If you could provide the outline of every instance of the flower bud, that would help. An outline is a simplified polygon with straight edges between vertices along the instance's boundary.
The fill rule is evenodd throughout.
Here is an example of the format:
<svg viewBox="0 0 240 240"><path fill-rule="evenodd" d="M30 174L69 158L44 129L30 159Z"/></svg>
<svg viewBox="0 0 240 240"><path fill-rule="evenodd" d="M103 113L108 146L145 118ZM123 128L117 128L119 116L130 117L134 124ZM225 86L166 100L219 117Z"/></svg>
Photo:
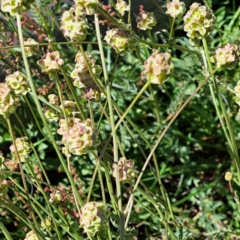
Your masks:
<svg viewBox="0 0 240 240"><path fill-rule="evenodd" d="M64 63L63 59L60 58L60 53L57 51L52 51L54 52L49 52L45 55L44 55L42 59L37 62L37 64L41 67L42 71L43 72L48 73L51 80L54 78L54 73L59 70L60 70L60 65L61 67Z"/></svg>
<svg viewBox="0 0 240 240"><path fill-rule="evenodd" d="M19 104L19 100L12 92L11 94L11 90L7 83L0 83L0 115L4 115L5 116L14 112L15 112L16 108Z"/></svg>
<svg viewBox="0 0 240 240"><path fill-rule="evenodd" d="M27 94L30 90L30 88L28 84L27 77L26 75L21 72L17 71L16 72L12 74L7 76L6 78L6 82L8 85L14 92L16 96L23 96Z"/></svg>
<svg viewBox="0 0 240 240"><path fill-rule="evenodd" d="M168 14L173 18L181 18L185 12L186 11L185 4L184 2L180 2L179 0L174 0L171 2L167 3L167 9L166 14Z"/></svg>
<svg viewBox="0 0 240 240"><path fill-rule="evenodd" d="M109 212L106 208L103 203L95 202L87 202L81 209L80 223L80 227L84 228L84 232L89 234L91 236L95 236L95 234L99 232L100 233L105 232L108 227L108 222Z"/></svg>
<svg viewBox="0 0 240 240"><path fill-rule="evenodd" d="M233 174L232 173L228 171L228 172L225 173L225 180L227 181L231 181L233 176Z"/></svg>
<svg viewBox="0 0 240 240"><path fill-rule="evenodd" d="M127 159L123 157L121 158L120 158L118 162L119 180L125 182L133 182L136 177L138 173L139 172L134 169L134 162L131 160L127 160ZM113 164L113 177L115 177L116 179L117 173L117 169L115 164Z"/></svg>
<svg viewBox="0 0 240 240"><path fill-rule="evenodd" d="M138 16L136 20L137 22L137 27L142 30L152 29L152 27L156 26L157 23L154 13L152 12L141 11Z"/></svg>
<svg viewBox="0 0 240 240"><path fill-rule="evenodd" d="M20 137L22 138L17 138L15 141L16 146L17 150L16 151L15 147L13 143L10 147L11 152L13 156L13 161L14 159L17 163L19 161L18 157L19 157L21 162L26 162L28 160L29 156L30 153L32 149L31 149L30 145L27 141L27 137Z"/></svg>
<svg viewBox="0 0 240 240"><path fill-rule="evenodd" d="M171 62L171 57L170 53L166 52L167 53L159 53L155 52L145 61L144 66L144 70L141 74L146 76L148 81L149 81L153 84L161 84L168 79L171 74L174 67L172 63Z"/></svg>
<svg viewBox="0 0 240 240"><path fill-rule="evenodd" d="M184 19L184 31L186 31L188 36L190 39L192 43L197 42L194 40L200 40L207 36L210 32L214 23L215 19L215 16L214 16L212 11L207 9L205 6L201 6L201 4L197 3L193 3L190 7L189 11L185 14Z"/></svg>
<svg viewBox="0 0 240 240"><path fill-rule="evenodd" d="M225 68L230 69L234 67L237 62L240 58L240 54L238 48L239 47L235 44L231 44L227 43L222 48L218 48L215 53L215 57L211 57L211 61L216 63L217 64L217 68Z"/></svg>
<svg viewBox="0 0 240 240"><path fill-rule="evenodd" d="M127 31L115 28L106 32L106 35L104 39L115 51L121 55L123 55L127 52L129 51L131 52L133 50L134 42L131 38L131 36L129 32Z"/></svg>
<svg viewBox="0 0 240 240"><path fill-rule="evenodd" d="M128 5L127 5L126 1L122 0L117 0L116 7L117 10L120 14L122 16L124 15L125 11L129 11L130 10L130 6Z"/></svg>

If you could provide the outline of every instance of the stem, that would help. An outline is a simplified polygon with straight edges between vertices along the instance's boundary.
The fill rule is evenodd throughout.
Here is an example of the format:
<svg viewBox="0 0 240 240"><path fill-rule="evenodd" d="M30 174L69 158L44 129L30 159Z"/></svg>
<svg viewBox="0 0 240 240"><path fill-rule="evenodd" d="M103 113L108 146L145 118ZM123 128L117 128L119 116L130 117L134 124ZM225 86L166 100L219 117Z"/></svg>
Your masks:
<svg viewBox="0 0 240 240"><path fill-rule="evenodd" d="M107 97L108 104L111 124L112 134L113 139L114 159L114 163L116 166L116 173L117 171L116 178L116 188L117 194L118 206L120 222L120 240L124 240L125 239L124 234L125 230L124 225L124 219L121 194L121 189L119 177L118 162L118 150L116 134L114 117L111 96L111 91L109 83L105 60L101 38L100 30L99 25L98 16L99 15L95 14L95 25L99 47L101 58L103 70L104 77L106 85Z"/></svg>

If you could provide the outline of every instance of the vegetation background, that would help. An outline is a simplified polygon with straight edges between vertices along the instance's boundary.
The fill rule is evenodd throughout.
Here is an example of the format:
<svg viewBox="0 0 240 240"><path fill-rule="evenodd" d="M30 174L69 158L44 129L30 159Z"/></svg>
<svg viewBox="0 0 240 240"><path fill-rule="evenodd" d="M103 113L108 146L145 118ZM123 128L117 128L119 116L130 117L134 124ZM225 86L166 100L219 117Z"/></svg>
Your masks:
<svg viewBox="0 0 240 240"><path fill-rule="evenodd" d="M125 13L125 20L114 10L114 1L110 1L111 7L101 6L99 13L101 33L105 63L101 57L101 49L95 28L96 20L93 16L87 16L89 28L85 41L72 41L61 32L61 18L64 11L69 9L73 3L66 1L35 0L28 11L20 13L23 39L34 38L39 44L39 53L28 59L28 65L41 107L45 112L48 105L48 94L56 94L66 100L76 101L86 117L91 118L100 144L84 155L63 156L68 172L56 152L62 148L58 122L47 122L48 126L55 140L54 144L36 104L36 97L31 90L28 94L20 99L20 105L12 115L0 116L1 183L0 188L0 239L155 239L240 239L239 184L235 156L229 143L226 138L219 116L223 118L223 113L217 114L208 83L204 84L197 93L194 92L202 81L208 76L201 55L201 49L192 47L183 29L183 19L176 19L172 35L171 28L172 19L166 15L166 1L141 2L132 0L133 7L131 18L134 23L140 6L148 11L152 5L159 24L151 30L143 31L133 27L139 43L134 51L119 56L103 39L106 31L114 26L114 17L121 27L121 19L126 22L123 27L127 27L128 13ZM214 54L215 49L226 43L240 44L240 9L236 0L217 1L209 1L201 2L211 8L216 18L208 43L210 55ZM0 35L0 58L1 82L5 82L5 78L17 70L27 74L27 67L22 57L21 36L16 18L1 10ZM100 67L106 66L108 81L104 83L104 70L99 79L106 94L101 93L100 101L91 101L85 98L84 89L74 87L69 77L75 66L75 57L78 50L90 52ZM220 69L215 73L219 94L225 107L234 137L234 144L239 150L240 130L239 107L236 103L236 96L234 89L240 79L239 63L232 70ZM112 175L115 152L112 135L112 119L116 123L133 102L136 96L139 97L115 132L118 156L133 160L137 176L142 173L140 184L134 189L135 182L121 182L121 195L122 213L119 208L119 200L115 191L118 187L115 179ZM152 84L139 94L146 81L141 74L144 62L152 53L153 49L171 52L174 69L169 79L161 85ZM81 221L81 207L88 201L103 202L108 209L108 235L87 235L79 225ZM42 73L40 66L36 63L50 50L57 50L64 61L64 65L51 81L47 73ZM20 163L14 159L9 148L16 138L27 136L33 150L27 161ZM140 172L153 148L153 154L144 172ZM24 238L31 229L37 234L38 238ZM60 202L48 201L59 192ZM133 203L132 210L128 208L133 188ZM169 124L180 108L182 111L170 126ZM233 175L231 181L227 181L225 175L228 171ZM155 145L165 128L166 130L159 144ZM120 215L129 223L126 228ZM192 97L187 105L181 108L189 97ZM50 221L51 227L46 227L46 218ZM3 185L3 179L7 181L7 186ZM183 47L175 49L174 44ZM229 125L223 120L229 132ZM160 45L168 44L167 48Z"/></svg>

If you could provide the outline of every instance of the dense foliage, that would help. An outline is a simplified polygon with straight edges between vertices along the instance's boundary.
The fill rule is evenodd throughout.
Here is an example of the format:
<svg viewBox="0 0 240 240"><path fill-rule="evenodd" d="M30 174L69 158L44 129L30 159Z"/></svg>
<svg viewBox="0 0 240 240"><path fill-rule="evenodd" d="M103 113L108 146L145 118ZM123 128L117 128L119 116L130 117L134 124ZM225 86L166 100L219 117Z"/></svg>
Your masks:
<svg viewBox="0 0 240 240"><path fill-rule="evenodd" d="M144 1L139 1L139 12L134 12L136 1L111 0L108 4L95 0L54 1L48 0L27 1L23 0L12 1L2 0L0 15L0 72L0 239L14 240L61 239L183 239L238 239L240 235L239 191L240 187L240 160L238 151L240 138L240 95L239 40L240 8L235 0L220 2L207 0L202 3L193 2L189 5L179 1L152 1L144 5ZM155 12L146 11L151 6Z"/></svg>

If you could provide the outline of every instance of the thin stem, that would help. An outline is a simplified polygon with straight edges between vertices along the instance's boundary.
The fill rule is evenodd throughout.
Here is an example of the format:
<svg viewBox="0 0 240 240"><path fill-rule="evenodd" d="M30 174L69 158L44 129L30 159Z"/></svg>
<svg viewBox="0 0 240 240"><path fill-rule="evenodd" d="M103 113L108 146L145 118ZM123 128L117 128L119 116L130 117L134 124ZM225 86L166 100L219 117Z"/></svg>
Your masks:
<svg viewBox="0 0 240 240"><path fill-rule="evenodd" d="M109 83L107 70L106 67L105 60L102 43L101 38L99 25L98 16L99 15L95 14L95 25L99 47L100 52L103 71L105 82L106 84L107 98L109 109L111 125L113 141L114 161L115 166L116 164L116 173L117 171L116 178L116 184L117 196L119 213L120 221L120 240L124 240L125 239L124 234L125 231L124 226L124 219L122 203L121 192L121 188L119 179L118 160L118 148L116 134L114 117L113 110L111 95L111 91Z"/></svg>

